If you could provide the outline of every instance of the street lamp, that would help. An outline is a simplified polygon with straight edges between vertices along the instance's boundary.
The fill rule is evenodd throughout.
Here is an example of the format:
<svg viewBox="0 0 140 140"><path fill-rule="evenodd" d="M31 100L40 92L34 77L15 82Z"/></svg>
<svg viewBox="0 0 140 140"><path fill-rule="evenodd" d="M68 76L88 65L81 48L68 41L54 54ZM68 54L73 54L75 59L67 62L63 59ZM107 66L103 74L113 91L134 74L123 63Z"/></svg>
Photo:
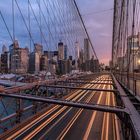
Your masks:
<svg viewBox="0 0 140 140"><path fill-rule="evenodd" d="M140 60L139 58L138 63L140 66Z"/></svg>
<svg viewBox="0 0 140 140"><path fill-rule="evenodd" d="M140 59L138 59L138 69L140 72Z"/></svg>

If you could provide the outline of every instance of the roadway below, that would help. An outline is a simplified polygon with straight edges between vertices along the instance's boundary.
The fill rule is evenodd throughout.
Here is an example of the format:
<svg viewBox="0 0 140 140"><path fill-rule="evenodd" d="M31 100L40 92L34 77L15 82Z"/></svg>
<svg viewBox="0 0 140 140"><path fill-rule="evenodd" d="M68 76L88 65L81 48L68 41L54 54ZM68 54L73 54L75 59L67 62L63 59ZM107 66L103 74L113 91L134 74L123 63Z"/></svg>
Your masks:
<svg viewBox="0 0 140 140"><path fill-rule="evenodd" d="M0 137L1 140L23 140L21 139L28 140L121 140L121 134L120 123L116 115L111 113L105 113L101 112L75 108L71 107L57 105L53 105L43 113L37 117L29 121L28 120L24 123L18 127L16 127L10 131L3 134ZM65 97L66 100L70 100L74 101L90 103L96 104L107 105L115 106L116 104L114 93L108 92L98 91L94 91L78 90L74 92ZM113 89L113 85L99 84L86 84L82 87L87 88L111 89ZM104 75L99 77L92 81L90 82L96 82L102 83L109 82L111 83L112 78L108 75Z"/></svg>

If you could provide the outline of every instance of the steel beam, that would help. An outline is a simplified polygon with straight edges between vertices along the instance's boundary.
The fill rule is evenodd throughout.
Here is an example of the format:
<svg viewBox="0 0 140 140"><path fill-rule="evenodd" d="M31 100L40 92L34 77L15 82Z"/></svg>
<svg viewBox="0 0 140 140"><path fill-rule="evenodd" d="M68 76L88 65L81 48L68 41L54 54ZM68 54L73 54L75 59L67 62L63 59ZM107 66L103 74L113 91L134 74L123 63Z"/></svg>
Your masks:
<svg viewBox="0 0 140 140"><path fill-rule="evenodd" d="M43 85L46 84L54 84L54 83L58 81L56 80L51 80L53 81L42 81L26 84L28 85L22 86L17 86L6 88L5 89L5 90L0 91L1 92L9 93L10 94L18 92L25 90L31 89L37 86ZM83 76L76 76L78 77L74 77L62 78L58 79L59 81L70 80L70 79L73 80L77 80L75 79L79 78ZM85 76L84 74L83 77Z"/></svg>
<svg viewBox="0 0 140 140"><path fill-rule="evenodd" d="M89 88L77 87L68 86L58 85L49 85L43 84L45 85L40 84L42 85L37 85L40 86L45 86L51 88L62 88L67 89L80 90L84 90L95 91L99 92L97 91L104 92L114 92L115 93L119 91L115 90L105 89ZM28 87L24 87L19 88L11 90L5 90L4 93L9 94L15 93L25 90L30 89L29 87L30 87L32 86L30 86ZM32 87L31 90L33 88L35 88L33 85Z"/></svg>
<svg viewBox="0 0 140 140"><path fill-rule="evenodd" d="M128 114L128 111L124 108L120 108L109 106L100 105L94 104L84 103L76 102L65 100L46 98L42 97L44 98L39 97L23 95L15 94L8 94L0 93L0 96L7 97L22 99L34 101L47 103L60 105L65 106L80 108L91 110L94 110L104 112L114 113L118 114L119 113L123 113Z"/></svg>
<svg viewBox="0 0 140 140"><path fill-rule="evenodd" d="M78 81L57 81L57 83L62 83L60 82L65 83L71 83L84 84L100 84L113 85L113 83L109 83L101 82L92 82Z"/></svg>
<svg viewBox="0 0 140 140"><path fill-rule="evenodd" d="M83 90L96 91L109 92L119 92L116 90L104 89L90 88L76 87L69 86L57 85L45 85L46 87L55 88L61 88L70 89L79 90Z"/></svg>
<svg viewBox="0 0 140 140"><path fill-rule="evenodd" d="M76 80L74 81L80 81L87 82L91 81L92 78L90 79L78 78L76 79L71 79L72 81ZM112 82L112 80L110 80L98 79L104 82Z"/></svg>
<svg viewBox="0 0 140 140"><path fill-rule="evenodd" d="M117 90L103 89L90 88L76 87L69 86L57 85L53 85L39 84L40 85L35 85L38 86L44 86L52 88L63 88L67 89L82 90L96 91L111 92L117 92ZM9 94L17 93L24 90L35 88L35 86L28 86L22 86L24 87L19 87L12 89L8 90L4 90L3 92Z"/></svg>

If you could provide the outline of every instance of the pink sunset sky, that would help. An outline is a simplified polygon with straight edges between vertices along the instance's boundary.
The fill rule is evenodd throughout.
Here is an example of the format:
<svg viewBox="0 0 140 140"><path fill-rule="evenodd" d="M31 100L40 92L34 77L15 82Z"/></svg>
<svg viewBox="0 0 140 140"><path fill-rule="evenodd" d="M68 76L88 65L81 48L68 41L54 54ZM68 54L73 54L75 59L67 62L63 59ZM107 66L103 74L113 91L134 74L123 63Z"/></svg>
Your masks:
<svg viewBox="0 0 140 140"><path fill-rule="evenodd" d="M112 26L113 20L113 0L76 0L77 3L84 21L91 39L98 57L100 61L106 64L108 64L108 63L111 58L112 37L112 30L113 24Z"/></svg>

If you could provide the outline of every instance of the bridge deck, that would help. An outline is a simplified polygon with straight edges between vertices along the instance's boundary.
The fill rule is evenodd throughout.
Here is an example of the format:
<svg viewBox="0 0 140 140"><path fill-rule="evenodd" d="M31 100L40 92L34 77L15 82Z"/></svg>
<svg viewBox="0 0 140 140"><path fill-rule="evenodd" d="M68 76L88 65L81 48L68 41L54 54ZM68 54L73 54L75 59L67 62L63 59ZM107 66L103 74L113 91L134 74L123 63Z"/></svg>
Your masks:
<svg viewBox="0 0 140 140"><path fill-rule="evenodd" d="M94 132L97 128L94 127L93 123L99 126L99 130L102 135L109 135L108 133L109 131L114 138L117 132L120 139L121 134L119 134L121 130L120 125L121 121L118 120L118 117L122 120L124 116L129 117L137 136L138 138L139 136L137 129L139 127L137 124L138 119L139 118L135 117L136 113L134 113L134 117L131 113L133 113L134 109L131 104L126 104L126 95L122 92L125 92L119 86L115 78L108 75L103 75L91 81L87 84L83 83L83 85L79 87L66 86L58 85L51 85L44 82L39 82L38 85L29 85L28 87L22 86L18 88L21 90L14 89L17 93L13 94L11 89L7 89L7 91L10 90L11 94L4 93L0 93L0 96L5 97L9 97L19 99L30 100L36 102L40 102L50 104L54 104L47 108L43 113L39 113L23 122L12 129L1 135L0 134L0 139L7 139L5 138L14 139L28 139L37 137L42 139L45 138L50 138L54 139L63 137L67 138L70 136L69 133L75 133L74 136L78 138L77 126L79 131L83 134L82 140L86 137L87 131L92 136L88 135L88 138L93 137ZM57 99L51 98L41 97L25 94L18 94L18 91L35 87L39 87L42 85L51 88L62 88L66 89L66 88L75 90L62 99ZM123 106L117 106L115 97L117 94L121 97L124 104ZM5 121L9 118L17 117L17 113L7 116L7 118L3 118L0 122ZM115 83L115 87L118 89L114 89L112 84L107 84L103 81L111 81L111 83ZM73 129L67 129L70 124ZM116 132L111 131L114 126ZM66 133L61 135L61 131L62 132L68 132ZM108 132L104 129L108 127ZM113 120L117 120L115 123L114 124ZM137 123L136 126L132 123ZM81 131L79 130L84 129L85 131ZM100 82L97 85L96 82ZM90 133L89 130L89 125L90 127ZM103 82L105 84L100 84ZM132 109L130 112L130 107ZM29 107L32 108L33 106ZM98 136L101 137L101 135Z"/></svg>

